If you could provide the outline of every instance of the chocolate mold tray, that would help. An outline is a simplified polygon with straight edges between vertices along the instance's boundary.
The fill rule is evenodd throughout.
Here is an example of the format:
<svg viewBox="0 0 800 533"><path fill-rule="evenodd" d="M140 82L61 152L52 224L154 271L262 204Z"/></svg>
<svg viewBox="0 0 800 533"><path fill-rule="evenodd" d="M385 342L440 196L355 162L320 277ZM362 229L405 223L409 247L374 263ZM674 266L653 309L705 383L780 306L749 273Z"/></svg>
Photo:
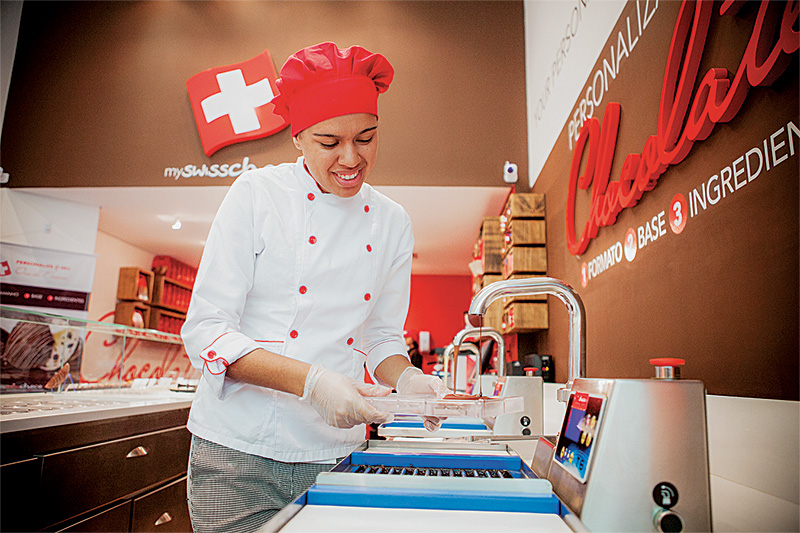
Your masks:
<svg viewBox="0 0 800 533"><path fill-rule="evenodd" d="M434 396L413 396L393 393L387 396L365 398L370 404L382 411L394 414L421 415L443 417L458 417L489 418L508 413L520 412L524 410L524 397L506 397L502 398L492 397L462 398L438 398Z"/></svg>

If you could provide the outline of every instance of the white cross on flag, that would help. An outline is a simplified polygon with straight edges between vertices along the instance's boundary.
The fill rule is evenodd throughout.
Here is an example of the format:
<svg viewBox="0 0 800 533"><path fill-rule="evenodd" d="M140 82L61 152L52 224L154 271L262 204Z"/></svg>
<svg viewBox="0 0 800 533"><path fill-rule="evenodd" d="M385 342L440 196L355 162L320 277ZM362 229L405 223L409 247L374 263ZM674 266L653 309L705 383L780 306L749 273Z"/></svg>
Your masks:
<svg viewBox="0 0 800 533"><path fill-rule="evenodd" d="M277 92L275 81L277 77L269 51L265 51L258 55L241 63L208 69L190 78L186 84L204 152L208 157L224 146L236 143L266 137L284 129L288 124L284 119L273 112L274 106L269 103Z"/></svg>

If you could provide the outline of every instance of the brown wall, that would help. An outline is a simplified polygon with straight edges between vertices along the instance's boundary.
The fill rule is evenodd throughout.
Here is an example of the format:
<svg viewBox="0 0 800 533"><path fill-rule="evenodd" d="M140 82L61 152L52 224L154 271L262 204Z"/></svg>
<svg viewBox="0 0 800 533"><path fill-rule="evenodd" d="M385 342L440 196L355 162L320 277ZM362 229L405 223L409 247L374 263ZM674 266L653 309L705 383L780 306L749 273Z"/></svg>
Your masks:
<svg viewBox="0 0 800 533"><path fill-rule="evenodd" d="M258 166L293 160L298 156L287 129L271 137L225 147L209 158L203 154L186 91L185 80L205 69L240 62L269 49L277 70L291 53L307 45L331 39L342 47L357 44L386 55L397 71L393 85L380 99L381 155L370 181L375 185L495 186L504 160L527 161L525 97L524 22L522 2L322 1L155 1L115 2L25 2L2 136L2 166L11 176L10 187L227 185L232 178L165 179L165 167L240 162L246 156Z"/></svg>
<svg viewBox="0 0 800 533"><path fill-rule="evenodd" d="M665 171L654 190L645 193L638 205L622 212L613 226L602 228L581 257L569 254L565 242L565 230L568 176L573 156L567 140L567 123L533 190L547 194L548 250L548 273L569 283L580 292L586 306L588 327L587 370L589 377L647 377L654 375L647 360L656 357L685 357L684 377L703 380L709 393L798 400L798 165L800 138L793 133L791 148L785 131L775 139L786 143L777 153L787 159L688 220L680 235L670 230L668 218L672 197L681 192L685 197L753 147L763 147L763 141L789 123L800 126L798 107L798 55L795 51L785 72L772 86L752 88L738 114L729 122L717 125L706 141L697 142L685 160ZM657 133L659 101L670 43L681 3L661 2L652 20L628 58L623 58L617 78L611 81L596 115L601 121L608 102L620 102L622 111L610 180L618 181L625 156L642 152L647 137ZM721 16L716 5L696 82L712 67L727 69L732 80L751 34L758 4L750 5L739 17ZM581 267L618 242L623 243L629 227L636 229L664 210L666 234L640 248L631 263L624 258L582 286ZM557 354L558 379L566 380L567 314L560 302L551 299L551 329L537 339L540 352ZM629 2L591 74L601 67L611 45L616 47L619 30L627 41L627 17L635 32L637 17L635 2ZM588 218L590 191L579 191L575 219L579 233Z"/></svg>

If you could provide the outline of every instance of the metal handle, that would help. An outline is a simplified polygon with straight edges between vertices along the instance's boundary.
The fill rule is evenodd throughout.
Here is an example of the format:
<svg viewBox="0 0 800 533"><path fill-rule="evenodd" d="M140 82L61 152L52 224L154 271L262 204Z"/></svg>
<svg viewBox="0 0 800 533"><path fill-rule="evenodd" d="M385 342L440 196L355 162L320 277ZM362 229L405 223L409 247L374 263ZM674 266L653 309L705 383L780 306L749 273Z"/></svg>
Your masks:
<svg viewBox="0 0 800 533"><path fill-rule="evenodd" d="M133 458L138 457L145 456L148 454L148 450L144 447L142 446L138 446L130 451L126 456L126 458Z"/></svg>
<svg viewBox="0 0 800 533"><path fill-rule="evenodd" d="M155 522L154 525L157 526L167 523L171 521L172 521L172 517L168 512L164 512Z"/></svg>

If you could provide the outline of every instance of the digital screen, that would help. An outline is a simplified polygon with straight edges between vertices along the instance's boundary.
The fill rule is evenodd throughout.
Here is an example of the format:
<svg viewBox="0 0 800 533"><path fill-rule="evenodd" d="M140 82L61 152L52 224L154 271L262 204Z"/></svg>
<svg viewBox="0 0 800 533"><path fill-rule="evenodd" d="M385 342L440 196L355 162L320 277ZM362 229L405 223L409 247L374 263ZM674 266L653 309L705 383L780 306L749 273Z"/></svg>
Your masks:
<svg viewBox="0 0 800 533"><path fill-rule="evenodd" d="M567 406L566 415L561 430L553 459L577 479L582 482L586 481L592 456L592 451L600 428L605 398L581 392L575 392L571 396Z"/></svg>

